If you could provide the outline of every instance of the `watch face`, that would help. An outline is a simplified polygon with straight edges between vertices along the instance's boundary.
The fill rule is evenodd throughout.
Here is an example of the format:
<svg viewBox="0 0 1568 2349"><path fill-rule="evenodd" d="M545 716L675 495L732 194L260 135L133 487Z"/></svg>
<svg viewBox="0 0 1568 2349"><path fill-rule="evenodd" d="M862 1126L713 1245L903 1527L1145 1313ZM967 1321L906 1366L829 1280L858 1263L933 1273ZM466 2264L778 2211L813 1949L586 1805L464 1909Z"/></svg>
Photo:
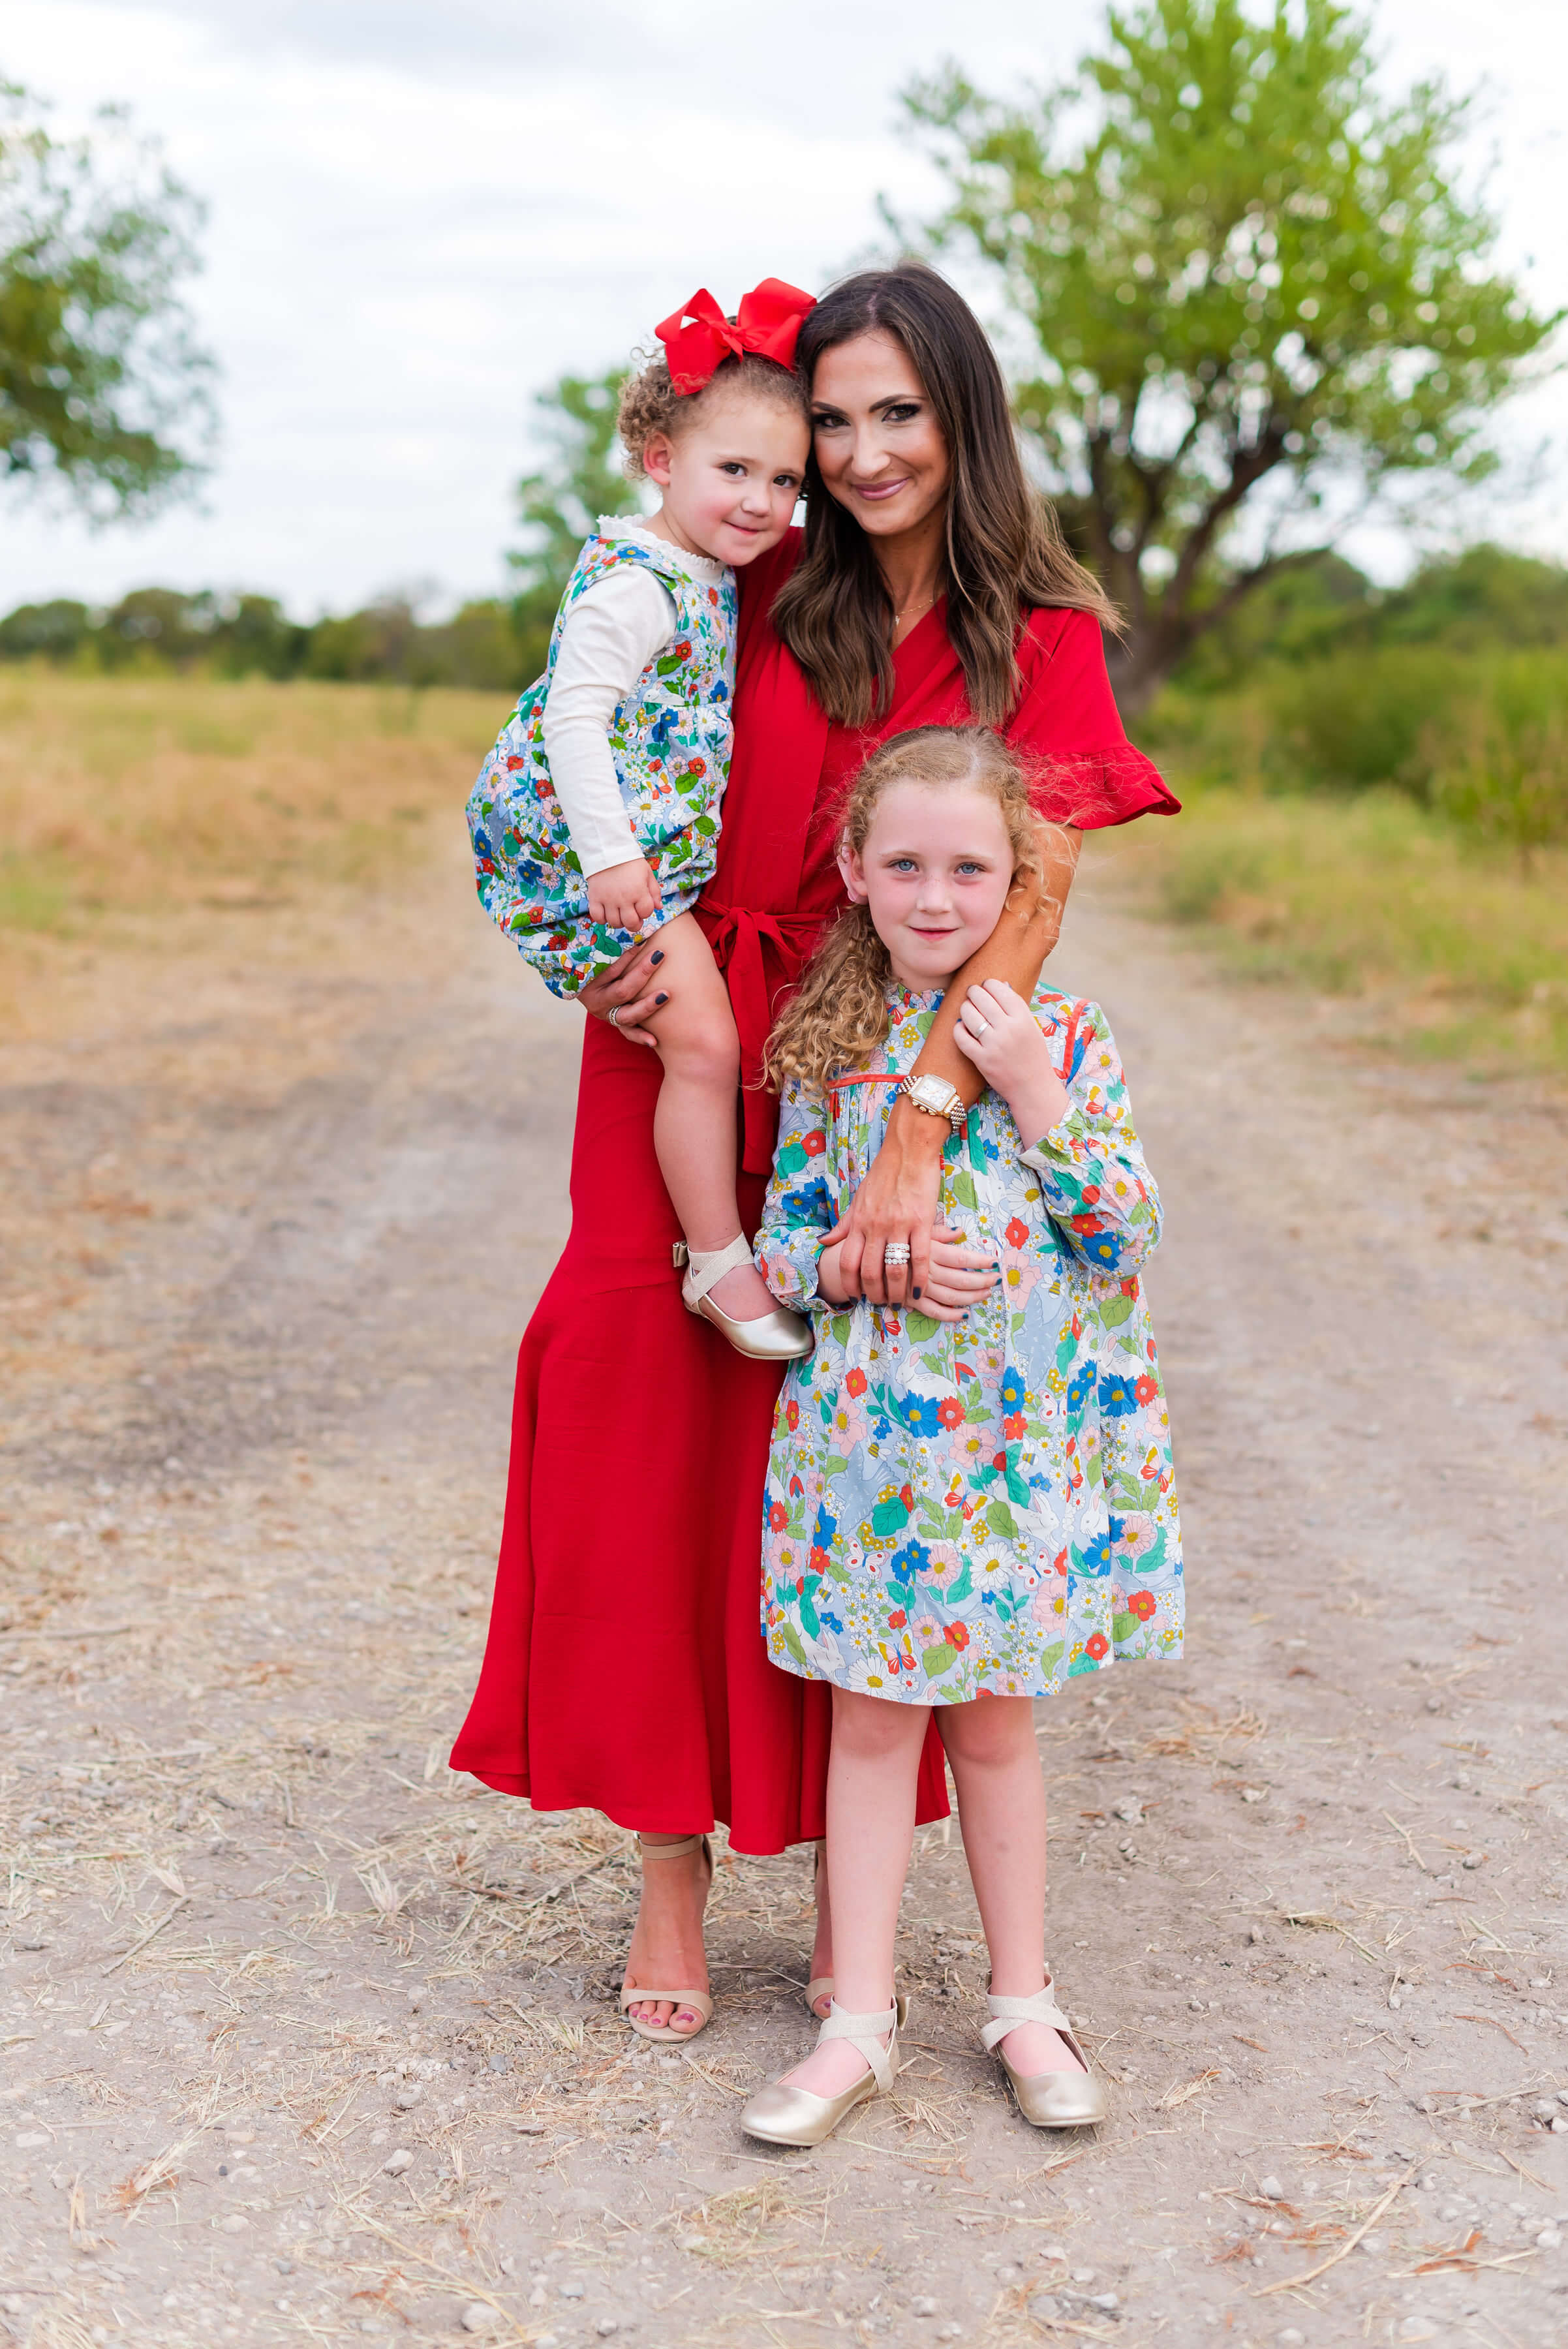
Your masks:
<svg viewBox="0 0 1568 2349"><path fill-rule="evenodd" d="M929 1075L918 1078L911 1089L911 1097L922 1106L945 1114L947 1110L949 1089L940 1079Z"/></svg>

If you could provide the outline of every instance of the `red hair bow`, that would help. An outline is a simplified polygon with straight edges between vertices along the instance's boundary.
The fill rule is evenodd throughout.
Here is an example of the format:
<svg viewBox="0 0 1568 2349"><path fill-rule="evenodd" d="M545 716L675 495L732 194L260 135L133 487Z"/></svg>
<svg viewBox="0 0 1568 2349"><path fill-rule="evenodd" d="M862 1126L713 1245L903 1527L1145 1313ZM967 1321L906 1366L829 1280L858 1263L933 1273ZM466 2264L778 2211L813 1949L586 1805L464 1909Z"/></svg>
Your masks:
<svg viewBox="0 0 1568 2349"><path fill-rule="evenodd" d="M751 353L766 357L787 368L792 365L802 320L815 304L815 297L776 278L766 278L742 297L733 325L723 316L711 294L704 287L655 328L656 336L665 345L671 379L677 394L691 395L704 389L725 357Z"/></svg>

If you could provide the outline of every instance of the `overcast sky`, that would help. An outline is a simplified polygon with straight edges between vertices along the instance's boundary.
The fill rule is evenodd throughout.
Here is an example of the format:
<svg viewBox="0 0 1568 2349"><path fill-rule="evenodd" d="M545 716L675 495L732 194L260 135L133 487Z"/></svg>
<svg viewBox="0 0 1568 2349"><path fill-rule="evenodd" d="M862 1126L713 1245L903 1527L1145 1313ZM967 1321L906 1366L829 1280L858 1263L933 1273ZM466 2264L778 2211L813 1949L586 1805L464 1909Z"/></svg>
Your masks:
<svg viewBox="0 0 1568 2349"><path fill-rule="evenodd" d="M919 155L898 134L896 92L911 74L956 53L980 85L1005 91L1068 68L1101 21L1099 0L903 0L898 10L854 0L7 0L0 29L0 73L57 101L57 127L72 129L102 100L125 99L211 211L192 306L221 366L222 448L203 500L145 528L99 532L7 495L0 505L0 606L68 593L104 602L136 584L260 587L303 614L349 606L390 585L430 581L445 600L503 587L513 481L530 459L530 394L561 372L617 364L674 303L705 282L727 306L762 274L815 287L877 237L877 194L917 210L934 191ZM1568 10L1557 0L1386 0L1376 16L1396 82L1437 70L1462 88L1488 78L1492 103L1476 160L1494 148L1507 262L1525 266L1538 304L1568 300L1562 90L1568 64ZM1568 530L1568 388L1533 393L1508 427L1515 454L1550 436L1554 447L1537 493L1476 520L1514 541L1561 554ZM1351 549L1388 574L1401 551L1385 533Z"/></svg>

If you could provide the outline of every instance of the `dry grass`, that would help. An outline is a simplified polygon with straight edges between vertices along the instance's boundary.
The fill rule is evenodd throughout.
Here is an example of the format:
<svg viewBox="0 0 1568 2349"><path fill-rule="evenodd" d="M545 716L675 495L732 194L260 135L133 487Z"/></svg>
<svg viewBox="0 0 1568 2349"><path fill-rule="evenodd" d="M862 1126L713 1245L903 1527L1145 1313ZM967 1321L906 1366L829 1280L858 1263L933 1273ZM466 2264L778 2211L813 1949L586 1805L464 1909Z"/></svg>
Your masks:
<svg viewBox="0 0 1568 2349"><path fill-rule="evenodd" d="M303 895L369 887L390 880L426 847L432 823L458 826L467 785L504 711L496 694L329 684L63 678L52 673L11 673L0 686L0 999L27 995L27 981L57 968L58 949L88 941L167 946L171 920L219 935L247 916L275 912Z"/></svg>
<svg viewBox="0 0 1568 2349"><path fill-rule="evenodd" d="M1220 1761L1233 1745L1245 1745L1264 1733L1266 1724L1256 1713L1245 1707L1222 1719L1212 1708L1187 1699L1179 1702L1180 1723L1148 1738L1146 1750L1151 1754L1211 1764Z"/></svg>

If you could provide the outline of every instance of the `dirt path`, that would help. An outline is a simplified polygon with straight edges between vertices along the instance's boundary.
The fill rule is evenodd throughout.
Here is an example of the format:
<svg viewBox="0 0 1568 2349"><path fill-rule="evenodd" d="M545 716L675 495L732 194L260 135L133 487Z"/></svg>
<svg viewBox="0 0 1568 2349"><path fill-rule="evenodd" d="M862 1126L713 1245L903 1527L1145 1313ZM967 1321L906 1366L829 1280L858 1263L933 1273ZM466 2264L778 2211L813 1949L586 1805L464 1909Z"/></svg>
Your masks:
<svg viewBox="0 0 1568 2349"><path fill-rule="evenodd" d="M536 1818L444 1770L480 1651L502 1492L513 1348L562 1235L576 1029L479 926L456 866L322 949L260 957L236 916L217 955L111 973L62 1042L5 1050L6 1428L0 1457L0 2333L40 2348L457 2337L799 2348L829 2342L1562 2343L1568 2319L1568 1982L1562 1956L1568 1718L1561 1634L1568 1431L1568 1123L1544 1095L1384 1071L1330 1045L1310 1003L1231 990L1087 875L1060 965L1111 1008L1170 1222L1152 1285L1172 1395L1192 1581L1189 1661L1079 1684L1040 1719L1054 1818L1051 1946L1063 1988L1116 2084L1114 2118L1093 2143L1037 2137L1012 2116L973 2044L983 1966L957 1836L927 1835L913 1871L903 1955L918 2045L898 2095L817 2155L767 2154L736 2131L739 2094L804 2047L805 1857L723 1862L712 1903L717 2022L688 2056L631 2043L606 2002L631 1914L628 1840L588 1816Z"/></svg>

